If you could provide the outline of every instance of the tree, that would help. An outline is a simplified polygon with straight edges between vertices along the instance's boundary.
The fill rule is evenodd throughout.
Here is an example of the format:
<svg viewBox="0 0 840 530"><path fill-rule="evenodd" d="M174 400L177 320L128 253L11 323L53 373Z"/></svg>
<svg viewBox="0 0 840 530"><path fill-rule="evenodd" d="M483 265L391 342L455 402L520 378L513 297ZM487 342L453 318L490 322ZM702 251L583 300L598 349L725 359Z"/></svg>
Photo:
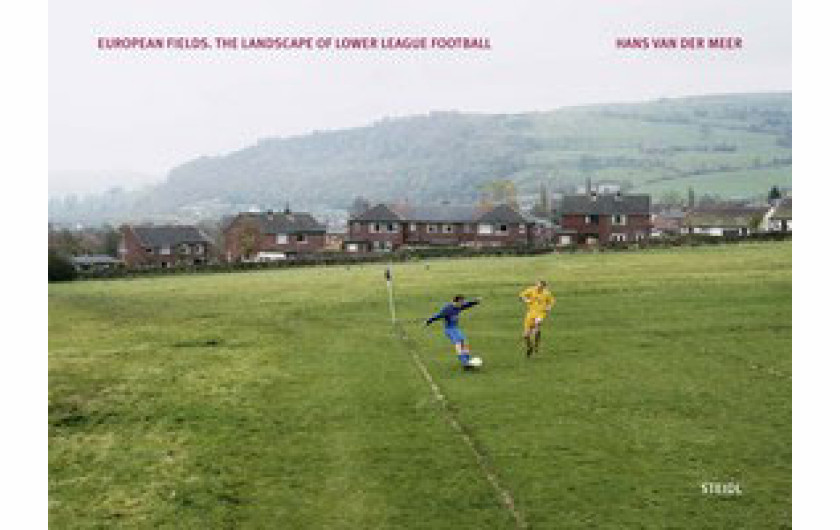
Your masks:
<svg viewBox="0 0 840 530"><path fill-rule="evenodd" d="M768 194L768 202L772 202L775 200L781 199L782 197L781 191L777 188L779 187L774 185L771 189Z"/></svg>
<svg viewBox="0 0 840 530"><path fill-rule="evenodd" d="M659 200L660 204L667 207L679 207L684 204L683 199L680 193L674 190L669 190L662 193Z"/></svg>
<svg viewBox="0 0 840 530"><path fill-rule="evenodd" d="M531 212L536 216L546 218L551 216L551 209L550 198L547 186L541 182L539 190L539 198L537 203Z"/></svg>
<svg viewBox="0 0 840 530"><path fill-rule="evenodd" d="M244 220L242 228L238 235L238 242L240 247L241 253L244 258L250 258L255 255L259 248L259 239L261 235L261 231L255 220Z"/></svg>
<svg viewBox="0 0 840 530"><path fill-rule="evenodd" d="M483 201L488 201L494 204L507 204L517 208L518 204L518 196L516 186L514 182L508 179L497 179L488 181L481 185L480 189Z"/></svg>
<svg viewBox="0 0 840 530"><path fill-rule="evenodd" d="M48 251L48 281L50 282L73 281L76 277L76 271L69 259L53 251Z"/></svg>
<svg viewBox="0 0 840 530"><path fill-rule="evenodd" d="M694 208L696 199L695 196L695 192L693 188L694 187L689 187L688 190L688 207L690 208Z"/></svg>
<svg viewBox="0 0 840 530"><path fill-rule="evenodd" d="M102 252L107 255L114 257L118 257L120 243L121 241L121 236L120 232L110 225L105 225L103 230L102 245Z"/></svg>
<svg viewBox="0 0 840 530"><path fill-rule="evenodd" d="M354 197L354 199L349 208L349 213L351 217L359 215L371 208L371 204L368 200L360 196Z"/></svg>

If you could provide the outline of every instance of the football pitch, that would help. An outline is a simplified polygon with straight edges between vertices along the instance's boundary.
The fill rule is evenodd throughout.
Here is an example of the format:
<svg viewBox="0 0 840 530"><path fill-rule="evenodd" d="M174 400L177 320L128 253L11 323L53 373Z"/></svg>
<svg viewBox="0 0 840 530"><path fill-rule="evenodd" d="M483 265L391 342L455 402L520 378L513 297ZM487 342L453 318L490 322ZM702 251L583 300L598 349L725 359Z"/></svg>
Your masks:
<svg viewBox="0 0 840 530"><path fill-rule="evenodd" d="M485 364L479 373L462 372L439 324L404 323L400 334L391 325L382 264L53 284L49 289L49 523L56 528L512 528L524 524L531 528L777 528L791 526L791 242L628 252L418 261L393 265L398 319L429 317L454 295L482 296L482 304L461 314L461 327ZM558 300L545 325L540 355L526 360L520 338L524 309L516 294L542 277ZM441 404L412 356L420 361L447 402ZM714 493L708 483L738 485L733 494ZM519 521L500 497L500 489L511 496Z"/></svg>

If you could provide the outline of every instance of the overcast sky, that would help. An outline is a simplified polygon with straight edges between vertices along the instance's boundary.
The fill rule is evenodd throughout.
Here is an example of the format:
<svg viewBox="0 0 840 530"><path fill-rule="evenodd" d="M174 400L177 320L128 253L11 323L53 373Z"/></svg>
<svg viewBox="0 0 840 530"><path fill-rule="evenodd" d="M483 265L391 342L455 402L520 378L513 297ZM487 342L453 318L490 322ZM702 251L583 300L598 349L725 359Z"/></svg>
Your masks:
<svg viewBox="0 0 840 530"><path fill-rule="evenodd" d="M198 156L225 154L263 138L364 125L386 116L401 116L440 110L515 112L603 102L634 101L693 94L791 90L791 8L789 0L712 0L681 2L675 0L499 1L358 1L182 0L176 1L52 0L49 17L49 148L51 189L101 186L102 179L119 171L125 184L161 178L174 166ZM96 48L97 36L154 36L488 36L493 46L491 51L202 51L103 51ZM740 51L617 50L616 37L723 36L741 36L745 45Z"/></svg>

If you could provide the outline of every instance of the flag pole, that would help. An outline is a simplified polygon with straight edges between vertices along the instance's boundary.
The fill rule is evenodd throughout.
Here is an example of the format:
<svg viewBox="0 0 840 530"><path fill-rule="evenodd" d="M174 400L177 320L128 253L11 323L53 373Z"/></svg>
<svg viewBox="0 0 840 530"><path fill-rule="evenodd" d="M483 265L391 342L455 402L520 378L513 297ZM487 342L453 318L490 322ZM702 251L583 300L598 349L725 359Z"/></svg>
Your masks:
<svg viewBox="0 0 840 530"><path fill-rule="evenodd" d="M396 318L394 298L393 293L392 276L390 266L386 268L385 275L386 283L388 292L389 302L390 311L392 324L396 324Z"/></svg>

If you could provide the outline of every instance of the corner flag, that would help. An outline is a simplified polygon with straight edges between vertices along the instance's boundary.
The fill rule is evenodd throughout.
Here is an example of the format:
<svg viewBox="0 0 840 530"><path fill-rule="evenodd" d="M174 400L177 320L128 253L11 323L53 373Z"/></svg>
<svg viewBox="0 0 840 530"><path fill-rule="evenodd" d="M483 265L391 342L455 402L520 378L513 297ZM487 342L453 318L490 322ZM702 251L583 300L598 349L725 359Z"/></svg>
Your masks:
<svg viewBox="0 0 840 530"><path fill-rule="evenodd" d="M392 276L391 271L389 266L385 271L385 277L387 289L388 290L389 302L392 324L396 324L396 319L394 299L393 293Z"/></svg>

